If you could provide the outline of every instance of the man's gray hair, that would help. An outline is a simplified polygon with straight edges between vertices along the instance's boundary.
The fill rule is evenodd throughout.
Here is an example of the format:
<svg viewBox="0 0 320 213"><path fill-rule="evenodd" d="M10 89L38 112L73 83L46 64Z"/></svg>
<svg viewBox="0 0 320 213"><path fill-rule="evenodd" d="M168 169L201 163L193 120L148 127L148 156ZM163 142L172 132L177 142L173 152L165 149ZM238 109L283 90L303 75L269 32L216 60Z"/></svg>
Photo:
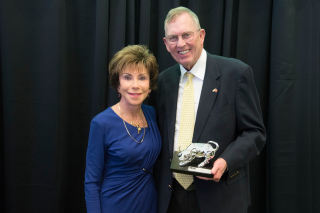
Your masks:
<svg viewBox="0 0 320 213"><path fill-rule="evenodd" d="M174 8L169 11L164 22L164 29L166 33L166 25L175 19L180 15L183 13L188 13L193 20L195 24L198 29L201 29L200 25L199 20L196 14L189 9L185 7L179 6L181 7Z"/></svg>

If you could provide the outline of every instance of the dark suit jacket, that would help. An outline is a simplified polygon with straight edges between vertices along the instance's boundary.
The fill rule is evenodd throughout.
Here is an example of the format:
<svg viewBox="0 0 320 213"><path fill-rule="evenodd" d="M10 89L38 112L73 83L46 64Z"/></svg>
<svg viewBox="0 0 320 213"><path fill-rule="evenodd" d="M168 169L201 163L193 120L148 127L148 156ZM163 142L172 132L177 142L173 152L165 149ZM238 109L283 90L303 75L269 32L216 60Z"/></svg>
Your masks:
<svg viewBox="0 0 320 213"><path fill-rule="evenodd" d="M265 128L263 123L258 94L254 82L252 70L249 66L238 60L212 55L208 53L205 75L194 129L193 142L206 143L211 140L219 143L219 149L216 154L216 159L220 157L226 160L228 167L228 171L221 178L220 182L208 181L202 180L194 177L197 197L201 212L228 213L244 213L250 204L249 168L248 163L259 154L265 144L266 136ZM157 101L158 125L162 137L163 143L158 165L159 176L155 177L158 189L159 195L158 209L160 213L166 213L171 196L172 174L169 170L173 153L176 111L180 74L179 63L162 72L159 76L158 82ZM212 92L215 88L219 92Z"/></svg>

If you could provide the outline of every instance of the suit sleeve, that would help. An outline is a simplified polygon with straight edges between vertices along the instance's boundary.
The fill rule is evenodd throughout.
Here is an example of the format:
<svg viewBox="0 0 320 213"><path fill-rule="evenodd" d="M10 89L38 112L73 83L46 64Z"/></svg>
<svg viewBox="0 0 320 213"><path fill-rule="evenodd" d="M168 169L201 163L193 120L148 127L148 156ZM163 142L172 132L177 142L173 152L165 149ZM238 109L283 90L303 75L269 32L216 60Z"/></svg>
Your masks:
<svg viewBox="0 0 320 213"><path fill-rule="evenodd" d="M259 97L255 86L252 71L248 65L242 72L238 79L238 83L236 93L236 104L237 130L238 136L235 141L232 142L221 155L220 157L226 160L229 172L228 176L232 175L233 172L241 168L248 163L260 153L265 143L266 139L266 133L262 118Z"/></svg>
<svg viewBox="0 0 320 213"><path fill-rule="evenodd" d="M159 107L160 93L161 88L162 84L161 86L161 81L162 77L159 75L157 82L157 88L154 92L155 99L155 103L154 107L156 112L156 116L158 127L159 125L159 109L160 111Z"/></svg>
<svg viewBox="0 0 320 213"><path fill-rule="evenodd" d="M89 139L88 144L86 160L85 183L85 196L87 208L87 213L101 213L100 200L101 180L102 180L104 164L104 133L100 125L92 120L90 127Z"/></svg>

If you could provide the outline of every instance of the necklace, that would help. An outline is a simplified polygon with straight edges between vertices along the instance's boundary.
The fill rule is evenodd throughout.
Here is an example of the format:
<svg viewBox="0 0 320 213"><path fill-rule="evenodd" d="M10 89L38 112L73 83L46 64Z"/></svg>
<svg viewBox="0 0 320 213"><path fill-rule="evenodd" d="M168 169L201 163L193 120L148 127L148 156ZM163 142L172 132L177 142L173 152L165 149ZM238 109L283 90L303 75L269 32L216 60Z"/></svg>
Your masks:
<svg viewBox="0 0 320 213"><path fill-rule="evenodd" d="M131 120L131 125L135 126L136 128L137 126L138 131L138 133L139 135L141 130L140 123L136 124L132 121ZM140 116L141 114L141 109L140 111Z"/></svg>
<svg viewBox="0 0 320 213"><path fill-rule="evenodd" d="M125 122L122 117L121 114L121 110L119 102L118 104L120 117L122 118L124 125L128 134L134 141L138 143L142 143L144 139L145 135L145 127L144 130L144 134L142 140L140 142L134 139L131 135L126 126ZM139 122L138 127L136 126L138 129L138 134L139 134L141 129L140 124ZM142 117L142 111L140 108L140 114ZM132 122L130 123L135 125L137 125ZM144 118L143 120L143 126L144 124Z"/></svg>

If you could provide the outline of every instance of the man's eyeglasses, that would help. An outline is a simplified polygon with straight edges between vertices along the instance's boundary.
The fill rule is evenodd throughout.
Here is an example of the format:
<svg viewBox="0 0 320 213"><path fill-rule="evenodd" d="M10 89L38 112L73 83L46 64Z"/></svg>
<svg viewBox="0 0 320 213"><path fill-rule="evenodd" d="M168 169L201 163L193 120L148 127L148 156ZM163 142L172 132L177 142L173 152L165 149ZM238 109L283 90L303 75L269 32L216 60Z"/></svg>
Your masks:
<svg viewBox="0 0 320 213"><path fill-rule="evenodd" d="M181 38L186 42L188 42L192 41L193 37L194 37L194 33L200 30L199 28L198 30L191 32L193 31L187 32L185 32L181 34ZM169 35L165 37L168 42L168 43L172 44L176 44L177 43L179 39L179 35Z"/></svg>

